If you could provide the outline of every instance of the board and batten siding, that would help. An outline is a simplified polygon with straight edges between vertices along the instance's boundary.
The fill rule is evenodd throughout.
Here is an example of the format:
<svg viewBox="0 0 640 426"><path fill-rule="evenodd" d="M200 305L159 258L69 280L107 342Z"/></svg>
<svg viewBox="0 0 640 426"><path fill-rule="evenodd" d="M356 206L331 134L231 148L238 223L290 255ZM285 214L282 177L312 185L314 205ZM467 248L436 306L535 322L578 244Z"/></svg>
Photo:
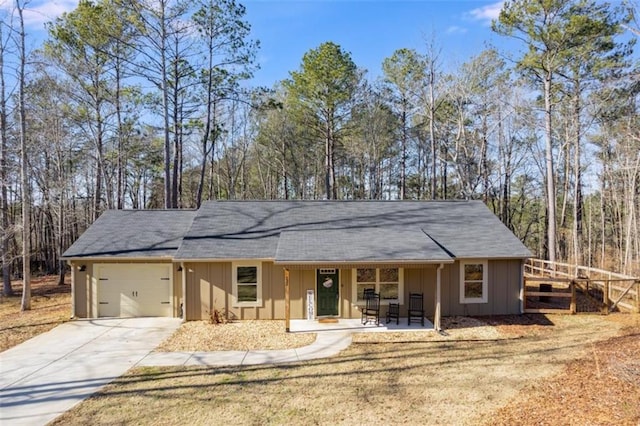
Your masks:
<svg viewBox="0 0 640 426"><path fill-rule="evenodd" d="M73 292L74 313L76 318L98 318L98 313L97 278L94 265L115 264L168 264L173 262L168 261L138 260L100 259L102 260L75 260L71 263ZM179 265L174 263L172 266L172 317L180 317L180 305L182 301L182 273L178 271ZM83 264L85 268L84 272L79 269Z"/></svg>
<svg viewBox="0 0 640 426"><path fill-rule="evenodd" d="M234 307L232 291L232 262L186 263L186 320L197 320L210 319L212 310L216 309L228 318L235 320L268 319L285 319L284 290L284 267L266 261L262 263L262 305L257 307ZM459 262L444 265L441 275L442 283L441 295L442 315L481 315L520 314L521 260L488 260L488 303L468 304L459 304L460 285ZM437 265L431 264L417 267L404 268L404 304L400 307L401 316L405 316L410 292L423 293L425 316L432 317L435 311ZM292 319L305 319L307 312L307 290L313 290L316 294L316 268L301 269L290 269L290 314ZM353 301L353 278L352 268L340 269L340 318L361 318L360 306ZM384 304L381 308L381 317L385 317L387 308Z"/></svg>
<svg viewBox="0 0 640 426"><path fill-rule="evenodd" d="M275 265L271 262L262 262L262 274L261 278L262 292L262 302L260 307L239 307L233 306L232 269L232 262L213 262L209 263L185 263L186 273L186 320L197 320L210 319L212 312L216 309L227 318L235 320L270 319L285 319L284 268ZM306 289L295 283L308 282L308 277L302 278L306 274L312 273L312 271L291 271L291 309L292 315L302 315L302 296L306 297Z"/></svg>
<svg viewBox="0 0 640 426"><path fill-rule="evenodd" d="M460 261L445 266L442 272L442 291L441 295L442 305L442 316L449 316L457 315L466 316L493 315L520 314L520 294L522 279L522 259L507 259L503 260L488 260L488 303L476 303L460 304Z"/></svg>

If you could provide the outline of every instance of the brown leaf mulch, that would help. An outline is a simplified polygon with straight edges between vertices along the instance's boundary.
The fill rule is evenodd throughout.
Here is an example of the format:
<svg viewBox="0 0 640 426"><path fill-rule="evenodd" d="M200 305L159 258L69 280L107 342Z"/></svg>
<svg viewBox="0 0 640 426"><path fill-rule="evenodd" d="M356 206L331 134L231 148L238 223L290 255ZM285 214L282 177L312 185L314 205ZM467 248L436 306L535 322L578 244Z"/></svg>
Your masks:
<svg viewBox="0 0 640 426"><path fill-rule="evenodd" d="M527 386L516 398L496 412L486 424L495 425L640 425L640 355L640 315L619 315L608 316L609 321L624 324L623 335L590 345L592 349L583 358L570 362L561 373L549 379L535 382Z"/></svg>

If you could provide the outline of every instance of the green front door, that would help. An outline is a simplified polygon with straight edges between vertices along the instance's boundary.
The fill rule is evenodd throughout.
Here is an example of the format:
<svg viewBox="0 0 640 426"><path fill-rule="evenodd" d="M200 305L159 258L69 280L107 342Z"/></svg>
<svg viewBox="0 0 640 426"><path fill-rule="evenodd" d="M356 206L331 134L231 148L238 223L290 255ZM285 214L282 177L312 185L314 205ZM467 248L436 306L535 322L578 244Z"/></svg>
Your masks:
<svg viewBox="0 0 640 426"><path fill-rule="evenodd" d="M338 316L339 292L339 270L335 269L317 269L317 316Z"/></svg>

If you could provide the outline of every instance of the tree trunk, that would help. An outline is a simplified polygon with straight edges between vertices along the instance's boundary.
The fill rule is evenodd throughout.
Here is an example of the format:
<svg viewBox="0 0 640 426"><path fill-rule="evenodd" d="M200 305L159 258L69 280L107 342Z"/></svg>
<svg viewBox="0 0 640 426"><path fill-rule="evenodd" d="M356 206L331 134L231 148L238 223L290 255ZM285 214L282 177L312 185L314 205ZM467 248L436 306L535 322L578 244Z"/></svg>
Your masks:
<svg viewBox="0 0 640 426"><path fill-rule="evenodd" d="M548 71L544 78L544 92L545 114L545 153L546 175L547 201L547 235L548 259L552 262L556 262L556 203L555 176L553 160L552 126L551 105L551 90L552 74Z"/></svg>
<svg viewBox="0 0 640 426"><path fill-rule="evenodd" d="M182 131L181 127L182 115L179 93L181 89L181 79L178 59L174 60L172 69L174 78L172 91L173 117L172 115L173 125L173 158L171 188L171 208L179 208L179 189L181 154L181 137ZM179 50L178 41L178 37L175 38L174 51L178 54Z"/></svg>
<svg viewBox="0 0 640 426"><path fill-rule="evenodd" d="M96 170L94 194L94 201L92 218L92 222L96 220L100 214L101 210L102 190L103 164L103 125L100 110L101 107L99 103L96 106L97 119L96 140Z"/></svg>
<svg viewBox="0 0 640 426"><path fill-rule="evenodd" d="M402 135L400 173L400 188L399 199L403 201L406 197L406 174L407 152L408 135L407 120L407 100L403 99L402 103L403 107L401 119L402 123Z"/></svg>
<svg viewBox="0 0 640 426"><path fill-rule="evenodd" d="M13 295L13 290L11 286L11 280L9 250L9 222L7 176L7 130L6 89L4 74L4 60L5 50L4 45L0 45L0 149L0 225L2 228L0 232L0 246L2 267L3 295L7 297ZM0 24L0 44L3 39L2 27Z"/></svg>
<svg viewBox="0 0 640 426"><path fill-rule="evenodd" d="M633 245L634 223L637 227L637 219L635 215L637 186L637 180L640 170L640 153L637 153L635 158L628 157L625 162L625 171L626 181L624 185L626 188L626 222L624 234L624 244L623 273L631 273L634 243Z"/></svg>
<svg viewBox="0 0 640 426"><path fill-rule="evenodd" d="M482 135L481 158L481 174L483 182L483 200L486 205L489 199L489 175L487 154L488 148L488 131L487 118L488 112L485 111L482 121Z"/></svg>
<svg viewBox="0 0 640 426"><path fill-rule="evenodd" d="M167 47L166 43L168 35L167 33L166 10L167 5L165 0L161 0L159 5L161 16L160 15L161 34L160 47L161 61L160 59L161 73L162 100L164 127L164 186L165 208L170 209L173 205L171 197L171 192L172 188L171 181L171 146L170 133L169 110L169 95L167 69Z"/></svg>
<svg viewBox="0 0 640 426"><path fill-rule="evenodd" d="M174 113L173 159L171 193L171 208L178 208L179 182L179 177L180 159L181 151L180 136L179 113L176 106Z"/></svg>
<svg viewBox="0 0 640 426"><path fill-rule="evenodd" d="M21 158L22 211L22 240L23 245L22 249L23 271L23 289L21 303L21 311L26 311L31 309L31 260L30 231L31 225L30 221L31 209L30 188L27 159L26 120L25 93L25 75L26 59L25 32L23 14L23 6L19 0L16 2L19 19L20 30L19 35L20 44L19 49L19 56L20 62L19 66L18 79L19 90L18 93L19 109L20 131L19 131Z"/></svg>
<svg viewBox="0 0 640 426"><path fill-rule="evenodd" d="M431 152L431 197L434 201L437 197L437 165L436 161L437 155L437 149L435 137L435 98L434 94L435 72L433 62L431 62L429 73L429 129Z"/></svg>
<svg viewBox="0 0 640 426"><path fill-rule="evenodd" d="M115 103L117 123L118 132L117 139L118 146L117 159L117 201L116 203L117 209L124 209L124 166L123 158L124 154L124 127L121 115L121 62L119 57L116 57L115 72L115 82L116 86L115 95ZM115 42L119 44L118 41Z"/></svg>
<svg viewBox="0 0 640 426"><path fill-rule="evenodd" d="M58 264L59 276L58 285L63 285L65 276L65 261L61 259L65 248L64 245L64 215L65 209L64 196L64 192L61 192L60 197L59 206L58 229L57 253L58 259Z"/></svg>
<svg viewBox="0 0 640 426"><path fill-rule="evenodd" d="M209 39L208 63L206 91L207 100L206 103L206 118L203 136L202 139L202 159L196 198L196 208L200 208L202 201L202 196L204 188L206 167L209 151L208 144L210 138L211 140L211 149L213 149L213 144L215 144L216 137L211 137L211 130L212 128L216 129L215 124L216 105L213 99L212 93L213 87L213 47L211 39Z"/></svg>
<svg viewBox="0 0 640 426"><path fill-rule="evenodd" d="M331 122L329 117L326 122L325 145L325 180L326 198L329 200L334 199L333 195L334 193L334 183L333 166L332 162L333 158L333 140L331 130Z"/></svg>
<svg viewBox="0 0 640 426"><path fill-rule="evenodd" d="M582 181L581 164L581 127L580 123L581 113L581 89L578 81L576 81L574 93L574 118L575 122L574 159L574 171L575 175L574 190L573 232L574 260L576 264L580 265L584 264L584 257L582 252L583 224L583 216Z"/></svg>

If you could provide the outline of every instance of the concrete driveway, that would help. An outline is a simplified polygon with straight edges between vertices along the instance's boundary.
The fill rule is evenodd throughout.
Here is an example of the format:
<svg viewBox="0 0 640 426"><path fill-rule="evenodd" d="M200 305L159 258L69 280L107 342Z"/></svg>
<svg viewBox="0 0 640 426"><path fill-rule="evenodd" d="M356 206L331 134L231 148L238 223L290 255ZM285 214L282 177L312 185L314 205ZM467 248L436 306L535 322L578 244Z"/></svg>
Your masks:
<svg viewBox="0 0 640 426"><path fill-rule="evenodd" d="M110 318L106 319L73 321L61 325L20 345L0 353L0 424L23 425L42 425L52 420L121 375L140 361L160 343L180 326L182 320L174 318Z"/></svg>

